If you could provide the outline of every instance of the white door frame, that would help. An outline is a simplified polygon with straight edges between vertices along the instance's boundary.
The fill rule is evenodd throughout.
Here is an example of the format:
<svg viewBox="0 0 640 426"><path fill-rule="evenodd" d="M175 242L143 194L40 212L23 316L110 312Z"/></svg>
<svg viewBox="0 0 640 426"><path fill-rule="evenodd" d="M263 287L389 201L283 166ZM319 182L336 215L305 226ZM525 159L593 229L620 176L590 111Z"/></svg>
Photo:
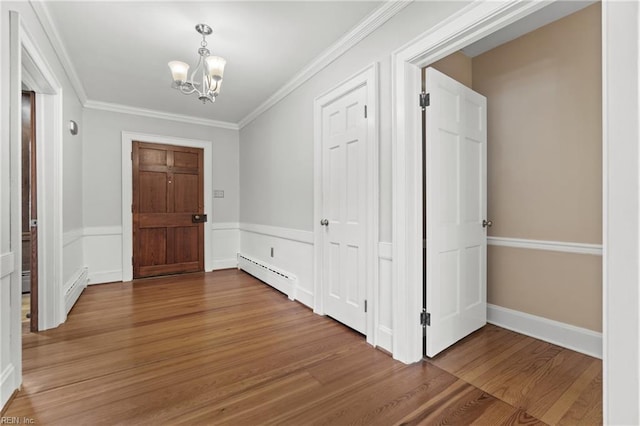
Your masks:
<svg viewBox="0 0 640 426"><path fill-rule="evenodd" d="M36 93L36 136L38 224L38 261L39 331L56 327L67 319L64 301L64 290L62 280L63 243L62 192L62 146L63 117L62 88L51 68L32 40L18 12L12 11L10 15L11 23L11 119L12 179L12 210L12 223L17 224L21 223L21 192L20 188L21 176L21 95L23 83ZM12 247L16 247L16 270L20 276L21 267L21 226L12 226Z"/></svg>
<svg viewBox="0 0 640 426"><path fill-rule="evenodd" d="M367 342L375 346L377 342L377 326L379 318L378 284L379 280L378 261L379 210L378 125L378 63L373 63L330 90L319 96L314 101L314 307L314 312L321 315L325 315L323 302L324 286L322 271L323 250L322 245L323 228L320 224L323 209L322 186L322 108L346 93L364 85L367 87L367 116L366 172L367 182L366 195L367 217L365 253L367 275L366 279L367 319L366 334Z"/></svg>
<svg viewBox="0 0 640 426"><path fill-rule="evenodd" d="M39 331L56 327L66 320L62 276L63 230L62 213L62 123L63 117L62 88L50 66L35 44L18 12L10 11L10 92L9 96L11 171L11 248L14 260L14 268L11 276L12 306L17 307L11 314L11 353L15 376L15 388L19 387L22 380L21 343L22 332L21 323L22 252L21 243L21 151L22 141L21 118L21 96L23 83L36 93L36 107L37 111L36 134L38 225L38 261Z"/></svg>
<svg viewBox="0 0 640 426"><path fill-rule="evenodd" d="M639 129L640 105L638 54L640 29L640 6L635 2L620 2L604 1L602 5L603 79L603 348L604 424L637 424L640 420L640 409L637 402L640 398L640 269L637 262L640 257L640 196L638 188L640 180ZM393 220L393 357L406 363L419 361L422 357L422 331L417 319L422 299L421 142L420 110L417 106L417 95L420 91L420 69L536 11L551 2L521 2L516 0L501 1L476 1L392 54Z"/></svg>
<svg viewBox="0 0 640 426"><path fill-rule="evenodd" d="M392 127L393 233L393 298L393 357L407 363L419 361L422 357L422 328L418 320L422 305L422 183L421 110L418 105L418 94L421 90L421 68L457 51L466 46L543 7L549 3L509 1L500 2L490 1L479 1L471 4L392 54L393 106Z"/></svg>
<svg viewBox="0 0 640 426"><path fill-rule="evenodd" d="M132 202L132 147L133 141L137 141L196 148L202 148L204 152L204 210L210 220L204 224L204 248L205 258L204 267L206 272L213 271L212 232L211 220L213 216L212 207L212 173L213 169L212 154L212 141L189 139L142 133L123 131L122 136L122 264L122 281L129 281L133 280L133 267L132 263L133 253L133 215L131 210Z"/></svg>

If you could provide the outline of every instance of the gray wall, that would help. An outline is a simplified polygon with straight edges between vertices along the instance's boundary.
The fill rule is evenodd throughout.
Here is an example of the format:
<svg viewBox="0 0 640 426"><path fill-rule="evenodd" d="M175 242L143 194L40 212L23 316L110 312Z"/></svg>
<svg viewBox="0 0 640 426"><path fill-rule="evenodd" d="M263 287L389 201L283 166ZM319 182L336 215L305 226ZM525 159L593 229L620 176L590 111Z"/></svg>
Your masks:
<svg viewBox="0 0 640 426"><path fill-rule="evenodd" d="M122 226L122 153L121 141L122 131L211 141L213 148L213 188L225 190L225 198L214 198L213 203L213 212L209 212L211 222L237 222L239 217L239 196L238 173L239 164L238 151L238 131L166 120L85 108L84 115L85 126L83 158L82 159L85 227Z"/></svg>
<svg viewBox="0 0 640 426"><path fill-rule="evenodd" d="M62 155L63 169L62 187L63 195L63 215L62 219L64 231L78 229L83 227L81 180L82 134L73 137L66 129L66 123L73 118L82 127L82 107L70 82L30 4L26 2L0 2L0 191L0 256L13 252L14 256L20 256L21 247L11 247L11 223L10 216L12 208L11 201L12 191L20 192L19 180L15 170L10 169L10 107L8 103L10 94L10 11L14 10L20 13L23 24L44 59L62 87L63 116L61 125L63 129L63 151ZM9 325L18 314L10 305L10 276L0 277L0 371L4 371L12 361L17 362L12 357L18 349L11 346ZM61 280L65 282L83 263L82 253L72 256L63 250L63 268ZM6 402L7 394L14 387L7 377L8 382L2 383L2 394L0 398L0 407ZM21 270L17 270L12 274L19 280ZM47 205L40 205L40 211L47 209ZM12 179L17 183L12 187ZM14 366L19 369L19 365Z"/></svg>
<svg viewBox="0 0 640 426"><path fill-rule="evenodd" d="M392 218L391 161L391 53L395 50L464 6L467 2L414 2L338 59L240 131L240 200L241 222L253 223L312 231L313 227L313 105L314 99L373 62L379 62L380 92L380 241L391 241Z"/></svg>
<svg viewBox="0 0 640 426"><path fill-rule="evenodd" d="M9 55L10 51L9 38L9 11L18 11L30 35L38 47L40 53L47 62L62 87L63 99L63 206L63 231L81 228L83 222L82 213L81 168L82 146L82 132L73 137L66 129L69 120L75 120L82 130L82 107L69 80L37 18L28 2L1 2L2 33L0 37L1 42L2 64L1 72L2 80L2 121L0 142L1 146L2 175L0 182L2 227L0 233L0 251L5 252L9 250L9 219L10 209L9 196L10 192L9 179L9 106Z"/></svg>

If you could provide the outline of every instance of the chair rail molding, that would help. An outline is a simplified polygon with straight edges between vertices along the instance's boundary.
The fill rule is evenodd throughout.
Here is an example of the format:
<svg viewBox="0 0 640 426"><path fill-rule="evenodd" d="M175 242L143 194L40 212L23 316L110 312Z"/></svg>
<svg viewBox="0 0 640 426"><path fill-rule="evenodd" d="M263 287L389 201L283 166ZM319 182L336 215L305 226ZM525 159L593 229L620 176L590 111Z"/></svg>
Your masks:
<svg viewBox="0 0 640 426"><path fill-rule="evenodd" d="M496 237L487 237L487 245L508 247L550 251L580 254L598 255L602 255L602 244L592 244L568 242L526 239L518 238Z"/></svg>

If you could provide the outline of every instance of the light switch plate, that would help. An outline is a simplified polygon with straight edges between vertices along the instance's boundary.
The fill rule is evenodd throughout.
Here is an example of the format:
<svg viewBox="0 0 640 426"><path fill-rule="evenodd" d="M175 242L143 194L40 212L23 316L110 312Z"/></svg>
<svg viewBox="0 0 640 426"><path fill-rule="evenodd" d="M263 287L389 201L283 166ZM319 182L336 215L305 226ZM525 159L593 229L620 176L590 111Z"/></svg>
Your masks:
<svg viewBox="0 0 640 426"><path fill-rule="evenodd" d="M224 198L224 190L214 190L214 198Z"/></svg>

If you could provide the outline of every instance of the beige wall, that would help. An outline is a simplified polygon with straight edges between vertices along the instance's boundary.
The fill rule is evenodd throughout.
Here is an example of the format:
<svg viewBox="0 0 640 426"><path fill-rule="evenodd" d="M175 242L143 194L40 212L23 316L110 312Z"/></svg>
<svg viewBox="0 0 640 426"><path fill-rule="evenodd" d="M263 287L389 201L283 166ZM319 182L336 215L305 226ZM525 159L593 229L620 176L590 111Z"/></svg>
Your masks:
<svg viewBox="0 0 640 426"><path fill-rule="evenodd" d="M600 5L596 4L474 58L472 62L473 88L488 98L488 214L494 223L489 235L502 237L600 244L602 240L601 59ZM602 330L602 257L598 256L490 246L488 253L488 299L490 303L597 331Z"/></svg>
<svg viewBox="0 0 640 426"><path fill-rule="evenodd" d="M495 246L489 246L487 260L488 282L487 295L489 303L515 310L528 313L596 331L602 331L602 278L602 260L600 256L514 248Z"/></svg>
<svg viewBox="0 0 640 426"><path fill-rule="evenodd" d="M488 214L494 222L491 235L508 237L588 243L601 243L602 226L601 111L601 52L600 5L596 4L472 59L473 89L488 97L488 198Z"/></svg>
<svg viewBox="0 0 640 426"><path fill-rule="evenodd" d="M431 65L486 96L488 104L488 217L494 221L489 236L597 244L602 243L601 58L600 3L594 5L471 59L458 52ZM597 331L602 329L602 256L492 246L488 251L488 303Z"/></svg>
<svg viewBox="0 0 640 426"><path fill-rule="evenodd" d="M452 54L438 61L431 64L430 66L470 88L472 87L472 59L460 51Z"/></svg>

